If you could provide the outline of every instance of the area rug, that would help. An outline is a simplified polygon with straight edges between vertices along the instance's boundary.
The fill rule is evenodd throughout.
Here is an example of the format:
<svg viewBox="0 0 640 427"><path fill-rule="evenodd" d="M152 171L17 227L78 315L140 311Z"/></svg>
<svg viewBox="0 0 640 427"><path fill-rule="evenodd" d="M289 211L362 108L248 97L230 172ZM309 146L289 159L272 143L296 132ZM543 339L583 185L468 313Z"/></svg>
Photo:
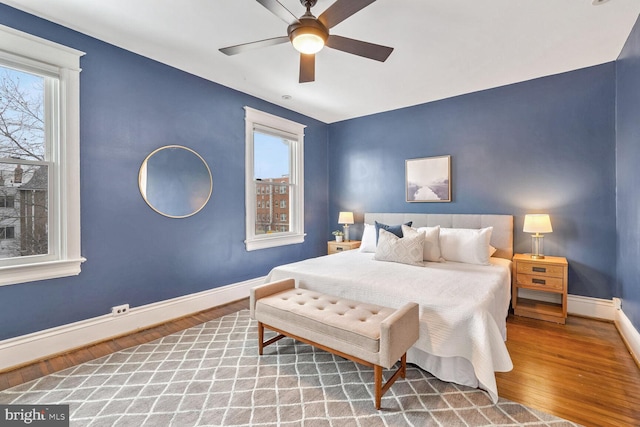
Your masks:
<svg viewBox="0 0 640 427"><path fill-rule="evenodd" d="M127 349L0 392L0 404L41 405L69 404L70 426L151 426L155 427L220 426L367 426L521 426L577 426L575 424L503 399L493 405L486 392L441 381L417 367L408 365L406 380L399 379L383 397L381 410L375 410L373 400L373 370L287 338L266 348L264 356L258 357L256 323L250 319L248 310L243 310L143 345Z"/></svg>

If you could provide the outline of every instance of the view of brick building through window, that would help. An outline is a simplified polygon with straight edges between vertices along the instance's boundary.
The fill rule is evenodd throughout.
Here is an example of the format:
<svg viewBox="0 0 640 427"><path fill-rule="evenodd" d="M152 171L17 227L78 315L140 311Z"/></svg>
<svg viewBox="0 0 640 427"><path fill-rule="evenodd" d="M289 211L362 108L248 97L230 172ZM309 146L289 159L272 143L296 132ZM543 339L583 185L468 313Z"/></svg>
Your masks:
<svg viewBox="0 0 640 427"><path fill-rule="evenodd" d="M48 213L49 169L45 154L44 77L7 68L0 67L0 259L47 254L49 249L48 228Z"/></svg>
<svg viewBox="0 0 640 427"><path fill-rule="evenodd" d="M256 183L256 234L265 234L283 232L289 232L290 228L290 206L289 177L284 177L263 179Z"/></svg>

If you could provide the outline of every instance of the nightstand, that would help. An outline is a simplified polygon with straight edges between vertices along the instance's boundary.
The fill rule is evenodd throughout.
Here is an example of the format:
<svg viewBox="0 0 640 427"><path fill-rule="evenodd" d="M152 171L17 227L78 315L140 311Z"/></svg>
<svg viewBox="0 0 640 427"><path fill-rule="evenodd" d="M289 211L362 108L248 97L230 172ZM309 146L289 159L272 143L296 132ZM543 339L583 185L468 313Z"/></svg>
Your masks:
<svg viewBox="0 0 640 427"><path fill-rule="evenodd" d="M333 254L351 250L359 248L361 244L361 241L352 240L344 242L328 241L328 254Z"/></svg>
<svg viewBox="0 0 640 427"><path fill-rule="evenodd" d="M516 315L564 324L567 316L567 290L568 264L566 258L560 257L546 256L542 259L532 259L529 254L516 254L513 259L512 288L512 306ZM525 289L548 293L558 294L561 302L555 303L523 298L518 296L518 289Z"/></svg>

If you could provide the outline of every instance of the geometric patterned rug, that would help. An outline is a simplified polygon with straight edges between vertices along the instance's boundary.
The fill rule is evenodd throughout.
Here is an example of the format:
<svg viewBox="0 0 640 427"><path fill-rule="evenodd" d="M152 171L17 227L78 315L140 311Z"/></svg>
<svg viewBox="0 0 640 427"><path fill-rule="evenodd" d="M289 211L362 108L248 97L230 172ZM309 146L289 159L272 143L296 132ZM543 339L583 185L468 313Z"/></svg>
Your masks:
<svg viewBox="0 0 640 427"><path fill-rule="evenodd" d="M258 356L256 323L250 319L248 310L243 310L139 346L130 348L0 392L0 404L21 404L38 405L69 404L70 426L154 426L284 426L332 427L355 426L371 427L380 426L578 426L573 423L504 399L493 405L486 393L480 390L441 381L416 366L408 365L406 379L399 379L383 396L381 410L375 410L373 399L373 373L371 369L287 338L266 348L262 357Z"/></svg>

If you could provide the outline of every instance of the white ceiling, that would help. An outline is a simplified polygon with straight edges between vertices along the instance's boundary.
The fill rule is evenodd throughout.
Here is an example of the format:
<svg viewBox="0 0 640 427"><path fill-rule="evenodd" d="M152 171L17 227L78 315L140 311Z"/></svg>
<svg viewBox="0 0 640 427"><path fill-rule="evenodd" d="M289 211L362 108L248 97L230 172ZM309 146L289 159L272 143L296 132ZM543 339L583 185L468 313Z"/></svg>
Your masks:
<svg viewBox="0 0 640 427"><path fill-rule="evenodd" d="M640 0L612 0L594 7L591 0L378 0L333 28L330 33L393 47L394 51L385 64L327 48L316 55L316 82L298 84L298 54L289 43L246 52L235 56L227 56L217 51L221 47L286 35L286 24L254 0L2 0L7 4L134 52L328 123L427 102L613 61L617 58L640 12ZM305 11L298 0L279 0L297 17ZM319 0L312 12L318 17L334 0Z"/></svg>

